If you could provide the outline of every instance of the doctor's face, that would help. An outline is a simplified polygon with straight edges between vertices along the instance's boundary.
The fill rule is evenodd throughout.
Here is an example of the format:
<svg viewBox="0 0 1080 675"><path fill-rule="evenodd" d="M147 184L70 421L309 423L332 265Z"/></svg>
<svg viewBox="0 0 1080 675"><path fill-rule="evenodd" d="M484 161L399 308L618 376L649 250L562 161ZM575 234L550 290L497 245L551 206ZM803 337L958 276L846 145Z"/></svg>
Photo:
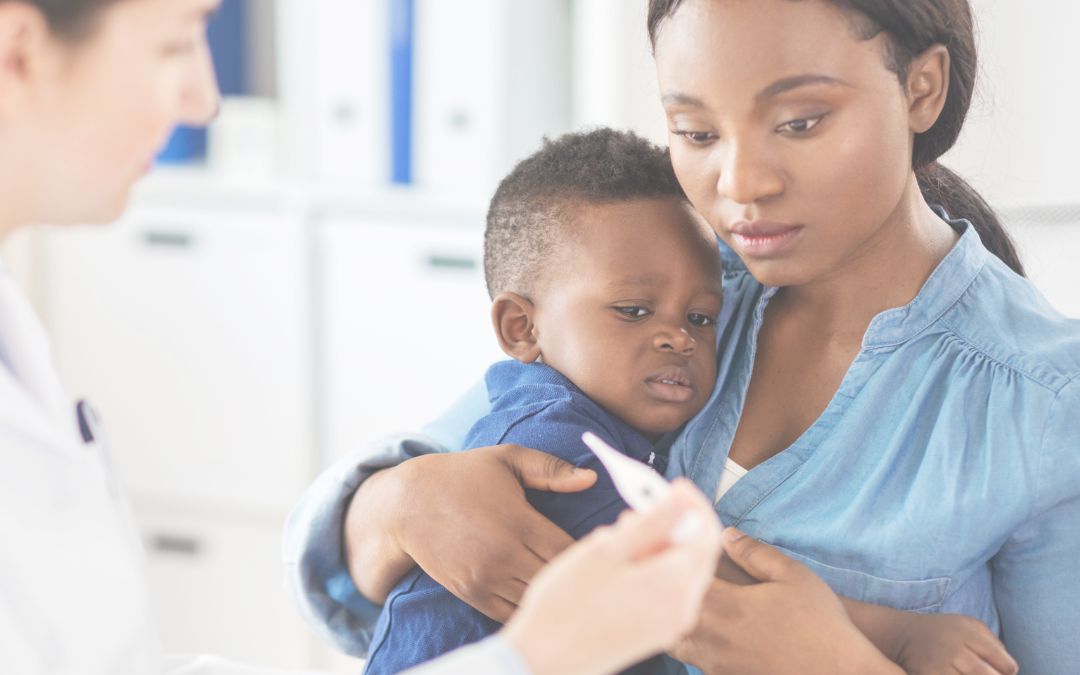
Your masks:
<svg viewBox="0 0 1080 675"><path fill-rule="evenodd" d="M112 221L123 212L131 186L147 171L175 124L204 124L216 113L219 96L205 35L206 21L220 0L119 0L105 7L87 36L74 42L52 37L42 50L43 71L35 85L33 99L24 124L27 147L32 149L33 176L35 220L56 223Z"/></svg>

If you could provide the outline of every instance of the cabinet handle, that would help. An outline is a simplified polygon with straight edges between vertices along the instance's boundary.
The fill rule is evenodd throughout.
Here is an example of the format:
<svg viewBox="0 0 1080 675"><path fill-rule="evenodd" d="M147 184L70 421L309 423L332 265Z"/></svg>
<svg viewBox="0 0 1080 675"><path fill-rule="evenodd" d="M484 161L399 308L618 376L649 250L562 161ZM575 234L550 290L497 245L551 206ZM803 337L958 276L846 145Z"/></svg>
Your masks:
<svg viewBox="0 0 1080 675"><path fill-rule="evenodd" d="M146 245L156 247L185 248L190 247L193 243L193 239L190 234L181 232L155 231L146 231L143 236L143 240Z"/></svg>
<svg viewBox="0 0 1080 675"><path fill-rule="evenodd" d="M158 534L151 537L151 547L154 551L165 554L193 557L199 556L202 546L197 538L179 535L162 534Z"/></svg>
<svg viewBox="0 0 1080 675"><path fill-rule="evenodd" d="M466 257L447 255L431 255L428 259L428 265L434 268L441 269L472 270L478 268L478 263L475 259Z"/></svg>

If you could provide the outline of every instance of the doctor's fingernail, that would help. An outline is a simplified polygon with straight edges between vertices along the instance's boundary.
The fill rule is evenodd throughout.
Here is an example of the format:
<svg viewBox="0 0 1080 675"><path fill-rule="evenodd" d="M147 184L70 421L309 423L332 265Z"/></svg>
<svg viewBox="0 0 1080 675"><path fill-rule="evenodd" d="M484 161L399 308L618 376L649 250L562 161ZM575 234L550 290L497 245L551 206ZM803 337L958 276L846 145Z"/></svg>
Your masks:
<svg viewBox="0 0 1080 675"><path fill-rule="evenodd" d="M734 542L739 540L746 536L746 534L738 529L733 527L729 527L724 531L723 536L726 540Z"/></svg>

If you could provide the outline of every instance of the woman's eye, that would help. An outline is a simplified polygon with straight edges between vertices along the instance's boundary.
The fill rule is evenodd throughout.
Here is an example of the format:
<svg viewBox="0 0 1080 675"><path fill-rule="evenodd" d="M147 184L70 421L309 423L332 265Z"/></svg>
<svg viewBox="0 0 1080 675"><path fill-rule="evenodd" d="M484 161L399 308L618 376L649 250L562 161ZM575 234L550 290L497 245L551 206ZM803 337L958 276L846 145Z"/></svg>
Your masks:
<svg viewBox="0 0 1080 675"><path fill-rule="evenodd" d="M635 319L642 318L648 315L649 311L643 307L616 307L615 309L626 317Z"/></svg>
<svg viewBox="0 0 1080 675"><path fill-rule="evenodd" d="M675 131L674 134L684 138L692 144L703 144L713 140L714 136L711 132L689 131Z"/></svg>
<svg viewBox="0 0 1080 675"><path fill-rule="evenodd" d="M795 134L799 134L806 133L814 127L821 121L822 117L793 120L778 126L777 131Z"/></svg>
<svg viewBox="0 0 1080 675"><path fill-rule="evenodd" d="M688 319L691 324L698 327L706 327L715 325L716 321L710 316L698 313L692 313L688 315Z"/></svg>

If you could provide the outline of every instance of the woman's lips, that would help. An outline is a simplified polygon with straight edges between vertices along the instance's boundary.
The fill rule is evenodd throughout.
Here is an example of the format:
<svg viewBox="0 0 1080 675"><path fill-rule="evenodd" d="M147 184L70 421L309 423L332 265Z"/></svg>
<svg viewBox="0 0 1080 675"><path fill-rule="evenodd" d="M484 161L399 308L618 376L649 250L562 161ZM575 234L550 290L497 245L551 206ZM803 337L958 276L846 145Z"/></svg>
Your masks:
<svg viewBox="0 0 1080 675"><path fill-rule="evenodd" d="M663 401L675 403L686 403L694 397L695 389L687 369L679 367L668 367L660 371L645 381L645 383L655 397Z"/></svg>
<svg viewBox="0 0 1080 675"><path fill-rule="evenodd" d="M758 221L752 222L740 221L730 228L735 244L742 252L752 257L765 257L776 256L784 251L803 229L803 225L794 225L769 221Z"/></svg>

